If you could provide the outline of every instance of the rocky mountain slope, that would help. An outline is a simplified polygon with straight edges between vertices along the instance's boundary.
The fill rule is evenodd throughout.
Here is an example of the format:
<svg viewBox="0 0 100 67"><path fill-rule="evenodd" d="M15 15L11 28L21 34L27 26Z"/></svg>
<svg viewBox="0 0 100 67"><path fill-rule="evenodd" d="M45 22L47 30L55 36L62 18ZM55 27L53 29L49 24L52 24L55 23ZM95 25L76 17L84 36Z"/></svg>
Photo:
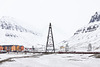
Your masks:
<svg viewBox="0 0 100 67"><path fill-rule="evenodd" d="M36 32L34 32L23 27L17 24L16 20L10 17L2 17L0 20L0 45L22 45L26 47L30 47L34 46L38 44L38 39L39 37Z"/></svg>
<svg viewBox="0 0 100 67"><path fill-rule="evenodd" d="M95 15L92 16L90 22L85 26L77 30L72 37L68 40L63 42L66 46L66 43L69 47L69 51L100 51L100 13L96 12Z"/></svg>

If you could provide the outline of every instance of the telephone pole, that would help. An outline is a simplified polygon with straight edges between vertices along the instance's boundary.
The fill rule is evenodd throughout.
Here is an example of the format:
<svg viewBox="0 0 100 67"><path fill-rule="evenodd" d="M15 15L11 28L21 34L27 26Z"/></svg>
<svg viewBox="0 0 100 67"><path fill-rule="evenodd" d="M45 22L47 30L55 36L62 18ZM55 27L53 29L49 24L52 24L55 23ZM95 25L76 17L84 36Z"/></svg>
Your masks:
<svg viewBox="0 0 100 67"><path fill-rule="evenodd" d="M53 36L52 27L51 23L50 22L49 27L47 39L46 48L46 52L55 52L55 49Z"/></svg>

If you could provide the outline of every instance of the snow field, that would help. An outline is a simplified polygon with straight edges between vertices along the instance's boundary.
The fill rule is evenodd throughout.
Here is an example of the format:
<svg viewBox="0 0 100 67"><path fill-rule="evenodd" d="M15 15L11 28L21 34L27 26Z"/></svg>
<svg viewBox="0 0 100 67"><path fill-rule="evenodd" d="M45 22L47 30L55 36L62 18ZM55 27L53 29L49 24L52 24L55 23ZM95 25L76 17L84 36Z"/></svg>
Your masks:
<svg viewBox="0 0 100 67"><path fill-rule="evenodd" d="M47 54L49 55L44 55L35 57L25 58L20 58L16 59L16 58L12 60L16 60L12 62L6 62L2 64L0 64L0 67L95 67L93 66L98 67L100 66L99 60L100 62L100 59L99 59L92 57L88 57L92 55L93 54ZM6 54L3 55L6 56ZM10 57L12 56L10 55L9 55Z"/></svg>

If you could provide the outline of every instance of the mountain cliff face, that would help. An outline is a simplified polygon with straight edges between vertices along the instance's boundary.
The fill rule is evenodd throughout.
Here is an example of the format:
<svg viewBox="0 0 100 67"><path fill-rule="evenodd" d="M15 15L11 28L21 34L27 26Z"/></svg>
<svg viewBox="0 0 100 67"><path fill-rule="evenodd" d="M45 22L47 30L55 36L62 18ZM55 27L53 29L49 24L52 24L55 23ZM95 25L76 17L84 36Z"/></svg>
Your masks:
<svg viewBox="0 0 100 67"><path fill-rule="evenodd" d="M95 15L92 16L91 19L89 23L98 22L100 21L100 13L98 12L96 12Z"/></svg>
<svg viewBox="0 0 100 67"><path fill-rule="evenodd" d="M2 29L15 31L24 32L28 32L34 34L35 34L35 33L31 31L24 28L16 23L16 20L12 19L14 18L8 17L2 17L0 20L0 28Z"/></svg>
<svg viewBox="0 0 100 67"><path fill-rule="evenodd" d="M85 26L77 30L71 38L67 41L65 42L67 43L64 43L69 45L69 50L72 51L100 51L100 13L96 12L95 15L92 16L90 22ZM89 50L89 48L91 45L91 50Z"/></svg>
<svg viewBox="0 0 100 67"><path fill-rule="evenodd" d="M85 33L92 32L96 30L97 30L100 25L99 26L100 20L100 13L96 12L95 15L92 16L90 21L88 25L83 27L75 32L74 35L81 33ZM97 24L97 22L98 22L98 23Z"/></svg>
<svg viewBox="0 0 100 67"><path fill-rule="evenodd" d="M21 26L17 24L16 20L10 17L2 17L0 20L0 45L22 45L26 47L30 47L36 45L38 40L37 40L39 36L36 34L38 33L36 33Z"/></svg>

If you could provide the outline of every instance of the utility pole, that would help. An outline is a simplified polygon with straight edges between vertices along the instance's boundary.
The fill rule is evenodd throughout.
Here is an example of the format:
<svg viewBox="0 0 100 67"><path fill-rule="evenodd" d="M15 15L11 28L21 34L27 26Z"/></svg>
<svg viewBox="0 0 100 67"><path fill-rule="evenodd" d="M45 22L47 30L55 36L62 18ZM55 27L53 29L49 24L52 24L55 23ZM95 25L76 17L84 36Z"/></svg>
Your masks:
<svg viewBox="0 0 100 67"><path fill-rule="evenodd" d="M54 43L53 35L51 23L50 22L49 27L47 39L46 47L46 51L44 52L55 52L55 48Z"/></svg>

